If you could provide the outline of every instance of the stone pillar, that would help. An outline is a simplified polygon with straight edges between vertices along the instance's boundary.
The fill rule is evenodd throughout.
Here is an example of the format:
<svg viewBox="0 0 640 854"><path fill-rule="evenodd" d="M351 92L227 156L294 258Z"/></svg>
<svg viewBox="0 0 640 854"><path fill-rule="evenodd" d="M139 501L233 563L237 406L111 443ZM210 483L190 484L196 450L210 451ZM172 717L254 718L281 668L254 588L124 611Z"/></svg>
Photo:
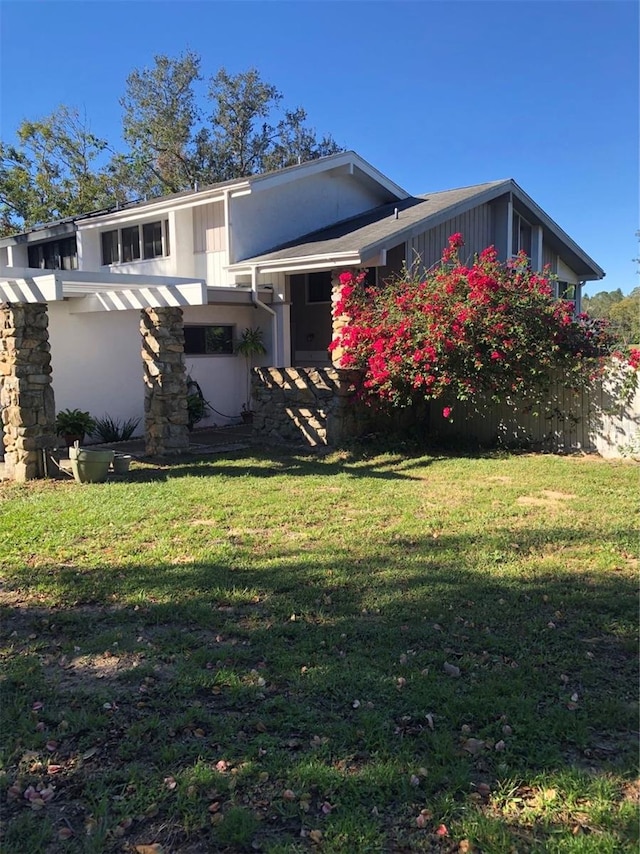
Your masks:
<svg viewBox="0 0 640 854"><path fill-rule="evenodd" d="M345 315L336 315L336 306L339 300L342 286L340 282L339 277L343 271L334 271L332 274L332 294L331 298L332 306L332 340L335 340L343 327L347 325L349 318ZM332 363L335 368L340 368L343 350L340 346L331 351L331 357Z"/></svg>
<svg viewBox="0 0 640 854"><path fill-rule="evenodd" d="M46 304L18 304L2 303L0 307L0 404L3 424L5 476L20 482L47 475L47 467L43 450L56 446L54 393L51 383L51 362Z"/></svg>
<svg viewBox="0 0 640 854"><path fill-rule="evenodd" d="M186 373L184 354L184 334L182 309L178 307L159 307L141 310L142 357L144 368L145 396L145 429L146 453L150 455L174 454L183 452L189 448Z"/></svg>

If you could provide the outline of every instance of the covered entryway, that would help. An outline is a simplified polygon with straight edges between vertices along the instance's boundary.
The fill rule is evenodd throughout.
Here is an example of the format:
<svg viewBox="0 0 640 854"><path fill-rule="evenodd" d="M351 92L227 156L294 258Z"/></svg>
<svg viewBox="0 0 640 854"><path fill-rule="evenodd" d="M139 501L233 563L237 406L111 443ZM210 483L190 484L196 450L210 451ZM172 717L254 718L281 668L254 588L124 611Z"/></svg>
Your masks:
<svg viewBox="0 0 640 854"><path fill-rule="evenodd" d="M146 276L8 267L0 269L0 376L2 380L0 391L6 476L21 482L45 474L44 452L58 443L55 434L55 413L48 308L64 304L68 315L76 315L137 310L142 341L145 389L145 437L149 453L175 452L187 448L189 443L186 410L186 388L182 307L207 304L207 289L203 280ZM73 356L81 366L87 347L77 347ZM101 357L109 363L108 346ZM114 355L117 350L117 342L113 342Z"/></svg>

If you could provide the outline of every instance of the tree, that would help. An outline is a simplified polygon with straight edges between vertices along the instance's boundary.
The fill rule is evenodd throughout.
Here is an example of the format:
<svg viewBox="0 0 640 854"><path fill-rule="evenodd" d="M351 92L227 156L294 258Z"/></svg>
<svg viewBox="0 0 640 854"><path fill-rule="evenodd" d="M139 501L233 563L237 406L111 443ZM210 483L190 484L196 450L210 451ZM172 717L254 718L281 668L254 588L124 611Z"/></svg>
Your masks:
<svg viewBox="0 0 640 854"><path fill-rule="evenodd" d="M124 201L126 194L114 181L107 167L99 165L101 157L108 149L108 143L92 134L86 119L75 108L61 106L50 115L38 121L23 121L17 131L18 145L0 144L0 229L3 234L9 234L27 227L113 205L118 201Z"/></svg>
<svg viewBox="0 0 640 854"><path fill-rule="evenodd" d="M305 126L306 112L300 107L278 115L283 97L276 87L264 81L255 68L233 76L223 67L208 81L207 102L212 111L203 121L203 110L197 103L195 85L202 80L200 56L189 51L175 59L162 55L155 56L153 68L133 71L127 79L127 92L122 100L124 137L130 151L114 160L114 169L124 183L137 195L152 196L189 189L197 183L202 185L247 176L336 152L340 149L329 135L317 140L313 130Z"/></svg>
<svg viewBox="0 0 640 854"><path fill-rule="evenodd" d="M594 318L603 319L609 319L611 308L623 299L623 295L622 291L619 287L616 291L601 291L592 296L584 295L582 301L582 307L584 311Z"/></svg>
<svg viewBox="0 0 640 854"><path fill-rule="evenodd" d="M620 288L610 292L602 291L592 296L584 296L582 302L583 310L592 317L608 321L611 325L612 332L616 335L621 345L640 344L640 288L636 287L628 296L624 296Z"/></svg>
<svg viewBox="0 0 640 854"><path fill-rule="evenodd" d="M176 192L192 187L199 176L200 168L196 151L195 135L199 112L195 101L194 82L201 80L200 57L190 51L174 59L164 55L155 55L153 68L136 69L127 78L125 95L120 102L123 109L123 135L130 148L127 154L116 158L113 165L114 171L136 196L152 196Z"/></svg>
<svg viewBox="0 0 640 854"><path fill-rule="evenodd" d="M614 304L610 309L609 318L613 329L623 345L640 345L640 287L636 287L630 294Z"/></svg>
<svg viewBox="0 0 640 854"><path fill-rule="evenodd" d="M218 164L219 180L246 176L291 165L337 152L341 150L329 135L318 141L314 131L304 125L307 115L304 109L285 110L283 117L273 125L267 120L278 109L283 96L275 87L264 82L255 68L233 76L222 68L210 82L209 95L216 107L211 117L212 131L212 159Z"/></svg>
<svg viewBox="0 0 640 854"><path fill-rule="evenodd" d="M125 96L121 99L124 152L115 152L104 139L97 138L75 108L62 106L44 120L23 122L18 131L18 144L0 144L0 231L5 235L47 221L87 212L132 200L182 191L201 185L243 177L330 154L340 150L330 135L318 139L314 131L305 124L307 116L304 108L282 109L283 96L276 87L263 81L256 68L232 76L222 67L210 81L201 104L197 87L203 80L200 55L188 50L176 58L158 54L150 68L134 69L127 78Z"/></svg>
<svg viewBox="0 0 640 854"><path fill-rule="evenodd" d="M334 313L348 319L330 348L341 351L341 367L359 369L363 376L361 392L367 398L394 406L405 406L418 398L472 400L484 397L514 405L525 398L534 403L542 403L558 371L574 387L587 386L600 366L599 358L607 354L614 345L602 322L583 316L574 319L572 302L554 299L548 279L530 270L524 253L508 264L501 264L493 247L484 250L469 268L458 259L463 236L456 234L451 237L439 267L416 279L410 271L381 289L364 287L364 275L341 274L342 291ZM442 414L448 418L452 410L446 405Z"/></svg>

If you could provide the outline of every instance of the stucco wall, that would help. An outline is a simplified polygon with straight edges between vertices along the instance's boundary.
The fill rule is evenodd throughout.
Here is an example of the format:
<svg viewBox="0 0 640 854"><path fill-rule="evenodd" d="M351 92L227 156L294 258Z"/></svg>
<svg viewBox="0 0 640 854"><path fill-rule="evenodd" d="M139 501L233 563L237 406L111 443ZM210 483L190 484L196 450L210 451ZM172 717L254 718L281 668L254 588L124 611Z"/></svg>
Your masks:
<svg viewBox="0 0 640 854"><path fill-rule="evenodd" d="M99 417L107 414L113 418L126 419L144 416L143 370L141 357L140 316L138 310L74 314L69 313L74 301L49 304L49 326L53 374L52 379L57 411L67 408L79 408ZM222 415L215 413L199 425L225 424L238 417L246 397L246 364L244 358L235 355L205 356L187 355L186 361L187 370L201 386L205 397ZM265 346L271 354L271 321L269 313L248 306L204 306L184 308L184 323L233 324L238 337L246 326L260 326L264 333ZM268 355L254 364L268 364L271 359ZM137 433L142 434L142 420Z"/></svg>

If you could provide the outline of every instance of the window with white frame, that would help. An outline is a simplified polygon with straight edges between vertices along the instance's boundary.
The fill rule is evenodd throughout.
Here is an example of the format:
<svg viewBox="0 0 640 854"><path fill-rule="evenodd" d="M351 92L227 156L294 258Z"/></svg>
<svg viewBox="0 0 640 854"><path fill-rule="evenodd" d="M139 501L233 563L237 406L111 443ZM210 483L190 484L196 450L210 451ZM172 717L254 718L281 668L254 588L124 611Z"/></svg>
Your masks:
<svg viewBox="0 0 640 854"><path fill-rule="evenodd" d="M107 265L168 256L170 252L169 235L169 224L167 219L134 225L102 232L101 236L102 252L102 264Z"/></svg>

